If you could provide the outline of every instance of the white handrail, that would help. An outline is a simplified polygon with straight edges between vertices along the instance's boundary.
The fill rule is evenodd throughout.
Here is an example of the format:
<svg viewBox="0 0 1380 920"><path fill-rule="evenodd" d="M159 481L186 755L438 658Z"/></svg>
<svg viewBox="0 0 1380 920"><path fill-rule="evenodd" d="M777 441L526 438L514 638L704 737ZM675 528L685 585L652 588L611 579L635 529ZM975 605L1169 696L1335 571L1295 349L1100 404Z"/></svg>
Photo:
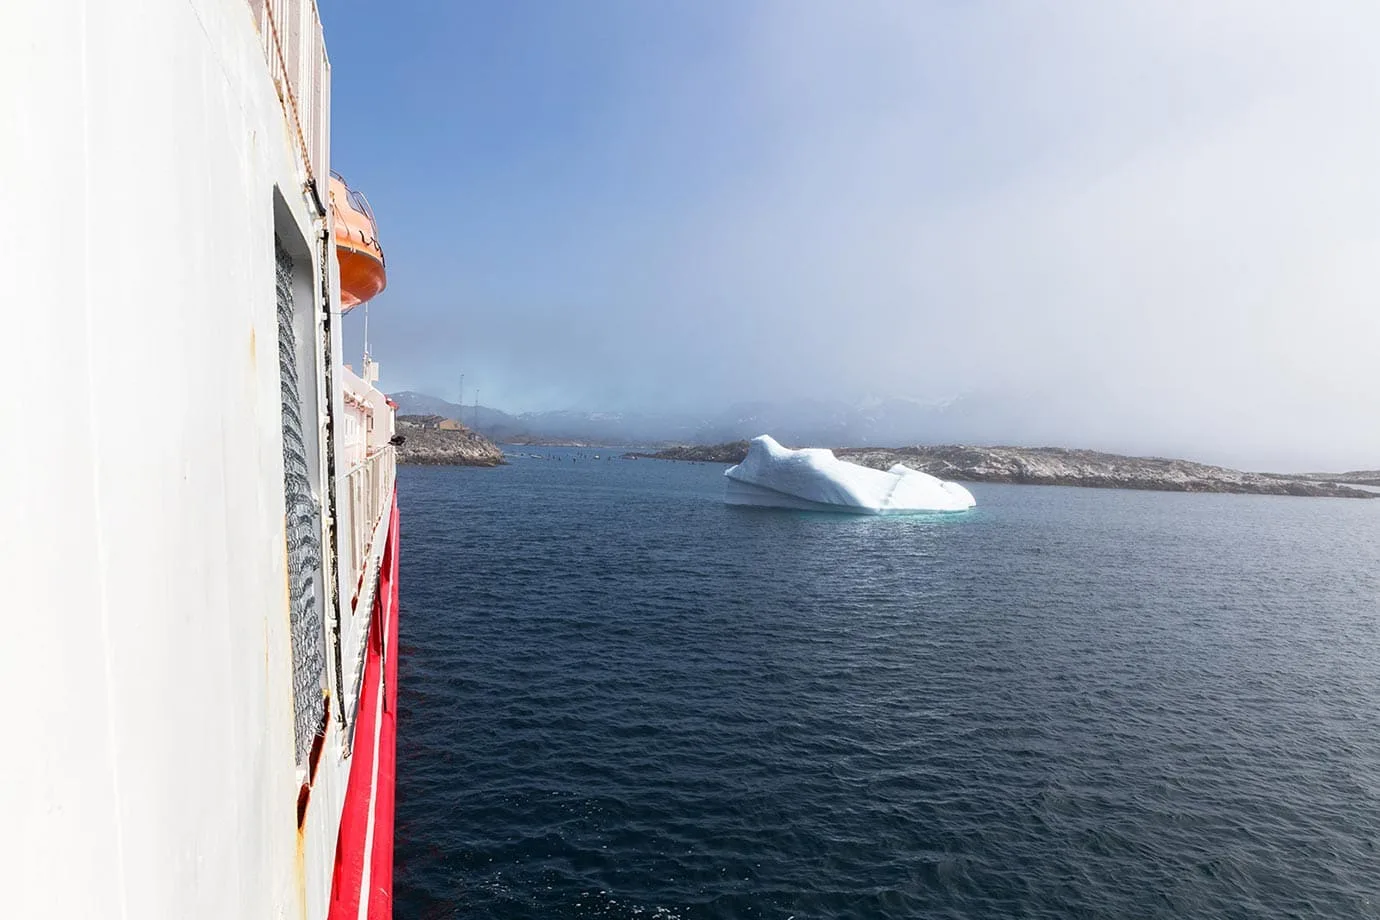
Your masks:
<svg viewBox="0 0 1380 920"><path fill-rule="evenodd" d="M285 115L292 129L307 181L316 185L319 202L324 203L329 166L329 117L330 65L326 54L323 30L314 0L247 0L263 43L267 63Z"/></svg>
<svg viewBox="0 0 1380 920"><path fill-rule="evenodd" d="M346 474L346 500L348 504L349 540L351 583L357 593L373 548L372 543L382 517L390 508L396 472L396 450L392 445L387 445L373 452Z"/></svg>
<svg viewBox="0 0 1380 920"><path fill-rule="evenodd" d="M346 532L342 534L345 550L350 556L351 573L350 606L346 608L342 598L341 660L344 671L342 715L347 725L353 725L359 701L372 610L379 585L380 571L391 520L393 491L396 469L396 450L391 444L375 450L346 475L347 512L344 516Z"/></svg>

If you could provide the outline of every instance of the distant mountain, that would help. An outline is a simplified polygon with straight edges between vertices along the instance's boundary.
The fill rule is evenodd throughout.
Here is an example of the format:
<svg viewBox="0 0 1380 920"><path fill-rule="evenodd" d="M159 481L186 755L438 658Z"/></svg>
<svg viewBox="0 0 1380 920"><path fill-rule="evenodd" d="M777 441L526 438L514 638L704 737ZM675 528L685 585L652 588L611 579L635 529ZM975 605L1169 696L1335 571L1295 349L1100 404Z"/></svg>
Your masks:
<svg viewBox="0 0 1380 920"><path fill-rule="evenodd" d="M781 441L827 446L860 446L893 445L952 438L955 416L950 413L950 403L940 402L929 403L902 399L871 399L858 404L802 399L779 403L761 402L736 404L703 423L694 434L692 443L711 444L748 438L768 432Z"/></svg>
<svg viewBox="0 0 1380 920"><path fill-rule="evenodd" d="M681 413L607 413L566 410L512 414L487 406L460 405L432 396L408 391L390 394L403 414L437 415L456 419L497 441L566 440L613 445L716 444L769 433L786 443L832 446L891 446L920 443L1010 440L1023 436L1022 413L1005 404L987 404L969 397L933 403L902 399L871 399L858 404L804 399L781 402L745 402L731 405L719 412L696 415Z"/></svg>
<svg viewBox="0 0 1380 920"><path fill-rule="evenodd" d="M807 399L743 402L700 413L550 411L513 414L485 406L463 406L412 391L391 394L403 413L439 415L455 419L499 443L561 443L642 448L713 445L749 439L765 433L790 446L878 448L952 444L995 446L1055 447L1073 442L1085 448L1131 454L1172 456L1201 450L1191 439L1178 442L1123 437L1111 442L1086 435L1104 429L1106 423L1073 392L1049 386L1015 393L973 391L938 401L876 396L854 402ZM1380 487L1380 471L1360 470L1341 474L1320 473L1294 477ZM1229 451L1219 450L1213 459L1240 466Z"/></svg>
<svg viewBox="0 0 1380 920"><path fill-rule="evenodd" d="M459 405L440 398L408 391L388 395L398 404L400 414L438 415L460 421L495 441L575 441L587 443L619 445L651 445L673 440L687 440L694 436L699 420L691 417L632 413L607 413L566 410L512 414L488 406Z"/></svg>
<svg viewBox="0 0 1380 920"><path fill-rule="evenodd" d="M491 440L500 442L528 434L527 426L517 417L497 409L481 405L459 405L437 397L410 391L387 394L398 406L398 413L405 415L436 415L454 419L480 432Z"/></svg>
<svg viewBox="0 0 1380 920"><path fill-rule="evenodd" d="M736 403L719 411L699 414L640 412L608 413L567 410L512 414L486 406L461 406L439 398L413 392L391 394L403 413L439 415L456 419L498 442L568 441L615 446L646 446L672 444L706 445L742 440L768 432L785 444L833 447L891 447L920 444L1054 444L1060 442L1060 432L1041 427L1038 419L1051 417L1033 398L996 398L973 393L946 400L925 401L899 398L873 398L853 403L809 399Z"/></svg>
<svg viewBox="0 0 1380 920"><path fill-rule="evenodd" d="M443 417L459 419L460 406L440 398L410 391L388 394L388 398L393 400L398 406L398 415L438 415Z"/></svg>

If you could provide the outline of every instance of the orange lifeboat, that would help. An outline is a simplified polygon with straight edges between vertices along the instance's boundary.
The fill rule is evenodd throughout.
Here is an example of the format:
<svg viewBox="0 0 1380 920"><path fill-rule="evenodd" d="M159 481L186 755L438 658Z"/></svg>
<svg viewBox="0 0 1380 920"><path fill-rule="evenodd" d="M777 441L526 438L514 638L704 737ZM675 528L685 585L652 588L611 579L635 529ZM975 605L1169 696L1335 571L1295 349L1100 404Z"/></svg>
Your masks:
<svg viewBox="0 0 1380 920"><path fill-rule="evenodd" d="M347 311L371 299L386 287L385 259L379 241L373 212L363 194L350 188L339 174L331 172L329 195L334 224L334 235L340 278L342 309Z"/></svg>

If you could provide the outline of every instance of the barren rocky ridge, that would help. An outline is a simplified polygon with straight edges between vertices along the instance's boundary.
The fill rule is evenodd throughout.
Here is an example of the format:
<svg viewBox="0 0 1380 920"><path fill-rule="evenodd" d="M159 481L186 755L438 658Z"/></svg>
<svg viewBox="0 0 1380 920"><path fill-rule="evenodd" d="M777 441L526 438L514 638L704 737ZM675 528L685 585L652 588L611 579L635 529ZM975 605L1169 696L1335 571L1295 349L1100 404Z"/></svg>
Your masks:
<svg viewBox="0 0 1380 920"><path fill-rule="evenodd" d="M1379 494L1329 481L1328 474L1289 475L1248 472L1178 459L1128 456L1078 449L944 445L889 448L844 448L834 451L838 457L873 468L886 469L898 462L947 480L1188 492L1206 492L1360 498L1380 498ZM747 440L716 445L672 448L636 456L658 459L735 463L747 455Z"/></svg>

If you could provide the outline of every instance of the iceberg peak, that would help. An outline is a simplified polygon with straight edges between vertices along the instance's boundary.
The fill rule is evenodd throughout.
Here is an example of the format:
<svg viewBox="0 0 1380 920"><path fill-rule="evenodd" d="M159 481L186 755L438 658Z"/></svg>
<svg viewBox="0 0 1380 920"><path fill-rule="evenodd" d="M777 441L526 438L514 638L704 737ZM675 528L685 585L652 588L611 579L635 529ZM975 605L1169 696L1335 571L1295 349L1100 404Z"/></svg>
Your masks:
<svg viewBox="0 0 1380 920"><path fill-rule="evenodd" d="M862 514L889 514L915 512L956 512L973 508L977 502L965 487L898 464L883 472L836 458L831 450L819 448L787 449L766 434L750 440L748 453L744 460L726 471L725 500L728 504L829 511Z"/></svg>

